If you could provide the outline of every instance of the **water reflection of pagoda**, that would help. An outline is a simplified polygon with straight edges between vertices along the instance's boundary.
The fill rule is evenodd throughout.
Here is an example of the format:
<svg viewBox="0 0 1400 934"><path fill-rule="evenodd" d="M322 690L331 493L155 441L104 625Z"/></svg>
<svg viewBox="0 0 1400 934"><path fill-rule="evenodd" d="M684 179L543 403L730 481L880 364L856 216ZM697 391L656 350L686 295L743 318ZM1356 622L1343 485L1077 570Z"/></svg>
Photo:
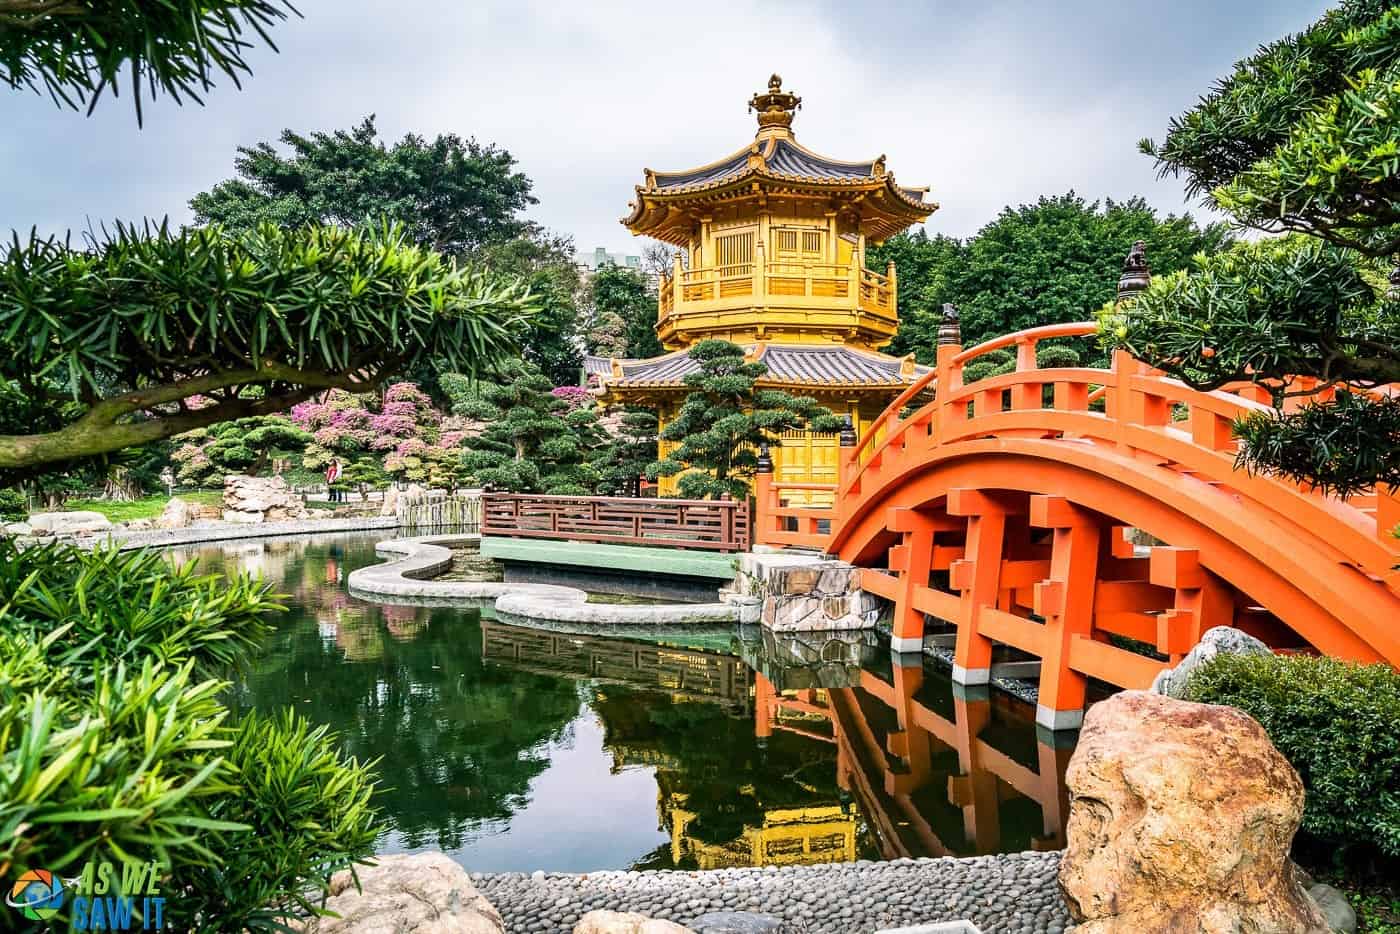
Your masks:
<svg viewBox="0 0 1400 934"><path fill-rule="evenodd" d="M756 742L752 728L752 673L742 660L727 654L606 637L549 632L483 621L484 655L491 660L536 671L570 672L602 682L591 703L604 726L604 744L613 757L613 771L640 766L656 769L658 827L671 837L665 865L701 869L841 861L858 859L858 814L854 803L835 786L834 752L829 735L822 744L791 735L776 743Z"/></svg>
<svg viewBox="0 0 1400 934"><path fill-rule="evenodd" d="M602 682L591 704L602 722L614 770L643 766L656 769L658 826L670 836L669 852L654 867L716 868L846 861L877 853L884 858L977 854L1062 847L1068 800L1063 778L1070 752L1064 734L1036 733L1031 708L1006 695L963 689L919 663L887 667L868 633L814 633L798 639L767 633L740 646L741 658L721 653L621 639L535 630L483 621L484 655L494 662L537 672L570 672Z"/></svg>

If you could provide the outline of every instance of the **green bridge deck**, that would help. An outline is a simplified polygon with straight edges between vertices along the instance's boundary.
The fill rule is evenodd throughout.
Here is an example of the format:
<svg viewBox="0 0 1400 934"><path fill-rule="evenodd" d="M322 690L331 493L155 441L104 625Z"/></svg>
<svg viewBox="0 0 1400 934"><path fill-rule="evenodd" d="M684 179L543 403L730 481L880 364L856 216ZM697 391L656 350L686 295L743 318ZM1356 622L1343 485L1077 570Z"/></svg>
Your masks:
<svg viewBox="0 0 1400 934"><path fill-rule="evenodd" d="M576 542L484 536L481 541L481 556L504 561L559 565L595 570L714 579L727 582L735 577L737 554L671 548L605 544L593 542Z"/></svg>

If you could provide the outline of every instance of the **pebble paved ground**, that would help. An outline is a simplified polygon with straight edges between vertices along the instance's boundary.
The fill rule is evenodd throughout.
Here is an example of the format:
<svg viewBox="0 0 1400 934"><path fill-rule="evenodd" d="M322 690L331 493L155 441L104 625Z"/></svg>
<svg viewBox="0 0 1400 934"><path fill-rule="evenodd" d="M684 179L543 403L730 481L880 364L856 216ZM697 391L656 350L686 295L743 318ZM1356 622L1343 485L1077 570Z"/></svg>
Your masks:
<svg viewBox="0 0 1400 934"><path fill-rule="evenodd" d="M973 920L985 934L1054 934L1073 929L1055 883L1059 854L1031 852L988 857L927 859L795 867L684 872L507 873L471 875L474 883L502 914L509 934L567 934L586 911L602 908L637 912L686 924L702 914L721 910L763 912L784 920L777 934L869 934L882 928L961 919Z"/></svg>

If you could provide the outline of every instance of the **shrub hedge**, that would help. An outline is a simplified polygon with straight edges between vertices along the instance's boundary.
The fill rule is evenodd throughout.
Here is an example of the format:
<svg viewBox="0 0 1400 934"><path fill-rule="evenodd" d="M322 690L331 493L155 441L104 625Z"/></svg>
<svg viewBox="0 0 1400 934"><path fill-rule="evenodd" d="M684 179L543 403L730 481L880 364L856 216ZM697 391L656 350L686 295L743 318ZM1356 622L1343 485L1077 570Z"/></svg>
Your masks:
<svg viewBox="0 0 1400 934"><path fill-rule="evenodd" d="M1187 699L1241 708L1259 721L1280 751L1298 770L1307 792L1302 829L1311 836L1340 848L1373 848L1390 857L1400 856L1400 674L1385 664L1362 666L1334 659L1305 656L1252 656L1220 655L1199 669L1187 686Z"/></svg>
<svg viewBox="0 0 1400 934"><path fill-rule="evenodd" d="M0 544L0 866L6 879L36 866L67 876L78 875L88 860L162 864L165 923L175 929L218 932L282 927L278 918L315 911L332 873L369 857L377 834L372 768L340 753L335 737L290 713L229 722L222 677L247 658L269 626L265 616L280 607L266 585L256 578L198 574L192 565L173 567L155 553L86 552L64 544L19 550L6 541Z"/></svg>

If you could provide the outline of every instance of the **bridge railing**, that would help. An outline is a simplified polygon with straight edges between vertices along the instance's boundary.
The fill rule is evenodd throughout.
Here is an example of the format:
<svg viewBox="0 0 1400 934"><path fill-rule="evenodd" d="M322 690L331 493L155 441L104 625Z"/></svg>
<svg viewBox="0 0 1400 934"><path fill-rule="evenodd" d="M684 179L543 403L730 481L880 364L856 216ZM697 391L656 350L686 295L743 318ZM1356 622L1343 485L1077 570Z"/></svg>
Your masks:
<svg viewBox="0 0 1400 934"><path fill-rule="evenodd" d="M747 551L750 545L750 510L747 501L601 497L582 497L489 493L482 498L481 535L635 545L730 552Z"/></svg>
<svg viewBox="0 0 1400 934"><path fill-rule="evenodd" d="M1158 463L1256 500L1305 526L1319 511L1344 522L1367 543L1347 548L1353 562L1380 579L1395 580L1393 568L1400 544L1389 532L1400 522L1400 498L1390 489L1341 500L1286 480L1250 474L1235 467L1238 443L1230 430L1235 419L1252 412L1272 411L1272 388L1247 381L1204 393L1145 365L1123 351L1114 353L1110 367L1038 367L1037 348L1042 341L1095 335L1098 326L1092 321L1045 326L1004 336L967 349L954 345L940 346L937 366L908 387L889 405L855 446L840 449L834 511L815 510L786 503L783 491L794 487L758 477L757 542L826 548L844 520L857 508L861 488L877 489L887 461L901 459L912 446L923 449L956 442L999 437L1039 438L1111 444L1133 457ZM966 365L989 352L1010 349L1016 354L1016 370L964 384ZM1337 390L1294 381L1285 408L1328 399ZM906 409L931 394L933 398L911 412Z"/></svg>
<svg viewBox="0 0 1400 934"><path fill-rule="evenodd" d="M754 544L823 548L830 537L836 514L835 505L812 505L791 503L794 493L822 493L834 496L837 490L837 484L783 482L775 480L771 472L761 472L755 475L754 493L756 502L754 536ZM798 499L810 499L799 495Z"/></svg>

